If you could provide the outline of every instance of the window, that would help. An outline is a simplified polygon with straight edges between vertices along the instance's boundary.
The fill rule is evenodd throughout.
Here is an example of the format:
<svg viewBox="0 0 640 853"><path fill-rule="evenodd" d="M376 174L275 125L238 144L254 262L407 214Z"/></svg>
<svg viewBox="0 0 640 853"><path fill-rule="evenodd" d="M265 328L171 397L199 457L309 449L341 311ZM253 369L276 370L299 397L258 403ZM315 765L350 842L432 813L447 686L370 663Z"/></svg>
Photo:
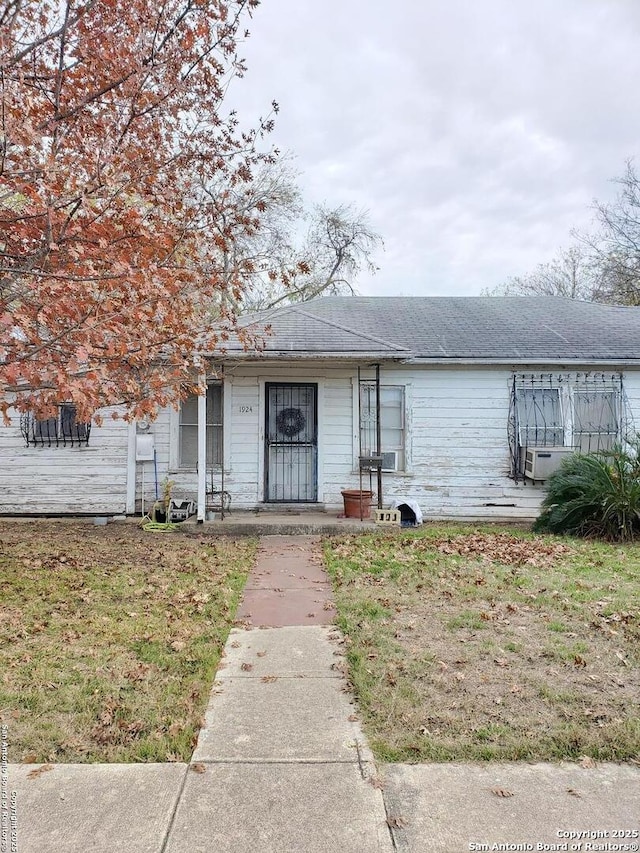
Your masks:
<svg viewBox="0 0 640 853"><path fill-rule="evenodd" d="M607 450L612 448L620 435L618 410L620 401L618 395L612 391L587 391L577 390L574 395L573 444L578 451L586 453L596 450Z"/></svg>
<svg viewBox="0 0 640 853"><path fill-rule="evenodd" d="M511 455L511 475L516 481L524 475L527 450L533 448L562 447L584 453L611 449L616 442L627 439L634 429L627 415L621 375L596 373L561 374L515 374L512 378L512 389L509 422L509 440Z"/></svg>
<svg viewBox="0 0 640 853"><path fill-rule="evenodd" d="M380 391L381 453L387 453L396 452L396 470L405 470L405 390L403 386L390 386L382 385ZM360 439L362 455L373 455L376 451L376 384L367 382L360 385Z"/></svg>
<svg viewBox="0 0 640 853"><path fill-rule="evenodd" d="M222 453L223 443L222 383L212 383L207 386L206 403L206 424L207 466L222 466L223 457ZM198 395L191 395L181 403L179 419L179 468L197 468L198 452Z"/></svg>
<svg viewBox="0 0 640 853"><path fill-rule="evenodd" d="M79 446L88 444L90 432L90 424L76 421L76 406L70 403L63 403L58 408L58 412L55 416L45 419L39 419L30 413L22 414L21 419L21 430L27 446Z"/></svg>
<svg viewBox="0 0 640 853"><path fill-rule="evenodd" d="M538 446L562 446L564 442L564 430L561 413L559 389L543 388L523 388L517 390L516 399L519 440L521 447Z"/></svg>

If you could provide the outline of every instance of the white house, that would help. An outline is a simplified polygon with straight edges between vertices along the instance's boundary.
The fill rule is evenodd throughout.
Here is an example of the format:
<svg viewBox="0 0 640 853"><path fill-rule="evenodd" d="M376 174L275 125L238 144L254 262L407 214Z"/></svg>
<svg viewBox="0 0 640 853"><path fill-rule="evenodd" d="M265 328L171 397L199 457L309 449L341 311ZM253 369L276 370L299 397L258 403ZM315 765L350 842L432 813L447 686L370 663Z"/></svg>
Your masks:
<svg viewBox="0 0 640 853"><path fill-rule="evenodd" d="M133 513L152 503L164 477L174 480L174 496L195 499L202 520L208 504L220 502L223 491L233 510L305 503L337 511L342 505L341 489L360 487L360 458L383 454L383 503L395 498L416 499L426 518L528 518L535 515L543 494L544 481L566 452L606 448L635 434L634 422L640 424L640 308L614 307L550 297L400 297L384 298L328 297L246 318L242 324L264 336L264 347L258 353L231 342L224 353L212 358L207 395L186 400L179 411L163 410L152 424L131 425L106 417L102 427L75 424L72 407L62 403L58 418L43 422L17 416L10 427L0 427L1 490L0 514Z"/></svg>

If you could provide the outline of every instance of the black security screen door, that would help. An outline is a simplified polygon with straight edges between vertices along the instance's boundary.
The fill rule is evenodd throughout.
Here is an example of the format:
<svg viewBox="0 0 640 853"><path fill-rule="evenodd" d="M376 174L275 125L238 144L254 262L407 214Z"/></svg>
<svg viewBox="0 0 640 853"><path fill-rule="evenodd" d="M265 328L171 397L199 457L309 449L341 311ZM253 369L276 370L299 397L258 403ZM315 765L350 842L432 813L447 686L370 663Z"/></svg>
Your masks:
<svg viewBox="0 0 640 853"><path fill-rule="evenodd" d="M266 386L266 462L265 469L266 489L266 500L270 502L313 502L317 500L317 386L313 384L268 384Z"/></svg>

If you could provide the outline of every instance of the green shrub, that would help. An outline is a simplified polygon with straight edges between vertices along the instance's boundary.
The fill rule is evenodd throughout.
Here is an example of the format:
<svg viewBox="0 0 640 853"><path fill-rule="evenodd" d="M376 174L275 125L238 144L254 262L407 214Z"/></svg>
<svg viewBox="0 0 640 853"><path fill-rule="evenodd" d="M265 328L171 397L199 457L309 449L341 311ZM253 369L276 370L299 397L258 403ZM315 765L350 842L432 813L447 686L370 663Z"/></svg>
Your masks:
<svg viewBox="0 0 640 853"><path fill-rule="evenodd" d="M566 458L557 471L552 474L547 483L547 494L542 504L541 513L534 525L534 531L596 537L613 541L628 541L640 536L640 464L639 455L640 443L637 439L635 444L626 448L618 447L611 451L582 455L576 453Z"/></svg>

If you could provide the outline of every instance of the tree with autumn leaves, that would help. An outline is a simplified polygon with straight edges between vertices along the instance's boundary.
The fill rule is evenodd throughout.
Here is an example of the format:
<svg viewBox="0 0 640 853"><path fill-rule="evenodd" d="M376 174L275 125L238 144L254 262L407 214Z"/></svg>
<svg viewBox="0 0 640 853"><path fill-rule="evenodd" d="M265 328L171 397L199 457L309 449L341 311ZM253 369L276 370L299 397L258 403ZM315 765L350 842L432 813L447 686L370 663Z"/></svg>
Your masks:
<svg viewBox="0 0 640 853"><path fill-rule="evenodd" d="M62 401L74 402L79 419L88 419L101 407L122 403L132 416L142 416L178 398L203 366L201 352L213 352L235 325L232 310L254 270L252 257L234 254L232 247L257 231L270 200L263 192L241 194L252 203L238 205L239 188L251 187L254 175L274 162L275 152L260 149L273 120L260 121L254 129L241 129L237 116L224 105L228 85L245 70L237 51L243 24L258 0L65 0L5 0L0 6L0 408L5 416L10 406L46 417Z"/></svg>

